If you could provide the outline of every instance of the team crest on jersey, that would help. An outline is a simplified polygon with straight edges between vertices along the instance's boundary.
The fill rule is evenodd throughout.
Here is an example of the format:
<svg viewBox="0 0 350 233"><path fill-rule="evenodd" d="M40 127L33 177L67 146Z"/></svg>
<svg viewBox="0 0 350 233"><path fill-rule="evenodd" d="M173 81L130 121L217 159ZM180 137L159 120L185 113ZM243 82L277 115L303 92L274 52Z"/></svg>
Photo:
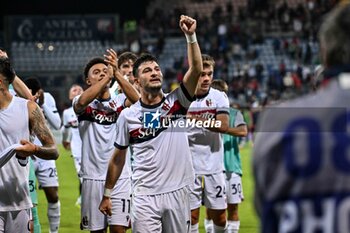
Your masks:
<svg viewBox="0 0 350 233"><path fill-rule="evenodd" d="M206 101L206 105L209 107L212 106L212 100L211 99L207 99Z"/></svg>
<svg viewBox="0 0 350 233"><path fill-rule="evenodd" d="M113 110L116 106L116 105L115 101L111 101L110 100L109 105Z"/></svg>
<svg viewBox="0 0 350 233"><path fill-rule="evenodd" d="M169 103L165 102L164 102L162 106L162 109L166 111L170 110L171 107L170 107Z"/></svg>

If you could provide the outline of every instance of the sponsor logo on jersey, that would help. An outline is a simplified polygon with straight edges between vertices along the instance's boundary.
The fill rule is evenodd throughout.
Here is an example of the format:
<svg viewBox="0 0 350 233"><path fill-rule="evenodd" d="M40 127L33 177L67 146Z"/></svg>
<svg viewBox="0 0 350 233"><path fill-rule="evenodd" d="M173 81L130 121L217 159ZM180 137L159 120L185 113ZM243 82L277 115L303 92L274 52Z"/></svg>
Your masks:
<svg viewBox="0 0 350 233"><path fill-rule="evenodd" d="M78 116L78 120L80 121L84 121L84 120L88 121L95 122L102 125L109 125L115 123L116 123L117 119L119 115L119 112L113 111L105 111L97 109L95 109L89 106L82 115Z"/></svg>

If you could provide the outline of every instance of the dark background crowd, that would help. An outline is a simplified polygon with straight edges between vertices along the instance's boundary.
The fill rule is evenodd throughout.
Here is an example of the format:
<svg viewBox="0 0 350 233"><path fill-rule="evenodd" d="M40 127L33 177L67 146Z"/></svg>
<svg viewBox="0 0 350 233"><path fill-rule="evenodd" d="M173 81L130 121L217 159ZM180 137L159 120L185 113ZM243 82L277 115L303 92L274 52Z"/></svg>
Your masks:
<svg viewBox="0 0 350 233"><path fill-rule="evenodd" d="M2 8L0 43L9 51L10 57L14 62L17 73L24 78L35 76L39 78L46 90L51 92L56 99L60 111L70 104L65 96L71 83L83 83L82 70L85 61L94 56L103 54L106 48L111 47L120 52L128 50L136 53L151 52L159 58L165 79L165 90L169 91L181 81L187 66L185 47L182 34L178 27L179 14L187 14L198 20L198 35L202 51L214 57L216 62L214 78L223 79L229 84L229 99L246 111L247 122L253 124L255 111L260 107L272 102L293 98L311 92L315 83L314 76L315 67L320 63L317 36L318 29L323 17L338 1L332 0L192 0L174 0L164 1L158 0L136 1L132 0L121 3L109 1L102 3L94 1L75 1L45 2L41 0L26 1L14 0ZM55 15L61 19L68 15L84 16L89 14L117 16L112 28L107 27L106 32L113 31L113 38L103 35L87 38L65 38L44 40L30 39L26 37L18 38L9 35L23 30L24 22L16 28L15 20L10 21L12 16L19 16L25 22L24 17Z"/></svg>

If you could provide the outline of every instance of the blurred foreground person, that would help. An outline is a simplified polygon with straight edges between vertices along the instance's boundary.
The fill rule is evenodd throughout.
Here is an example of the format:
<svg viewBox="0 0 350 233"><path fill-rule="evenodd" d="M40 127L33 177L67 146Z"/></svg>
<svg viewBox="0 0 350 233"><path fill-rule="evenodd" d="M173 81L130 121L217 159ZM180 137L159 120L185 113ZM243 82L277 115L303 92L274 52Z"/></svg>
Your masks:
<svg viewBox="0 0 350 233"><path fill-rule="evenodd" d="M267 233L282 232L333 232L350 232L349 206L350 194L350 136L347 129L350 118L349 108L350 104L350 4L342 4L333 9L325 18L320 29L319 34L324 80L316 92L282 104L266 109L259 118L256 140L254 146L254 156L253 161L255 181L255 204L261 223L261 232Z"/></svg>

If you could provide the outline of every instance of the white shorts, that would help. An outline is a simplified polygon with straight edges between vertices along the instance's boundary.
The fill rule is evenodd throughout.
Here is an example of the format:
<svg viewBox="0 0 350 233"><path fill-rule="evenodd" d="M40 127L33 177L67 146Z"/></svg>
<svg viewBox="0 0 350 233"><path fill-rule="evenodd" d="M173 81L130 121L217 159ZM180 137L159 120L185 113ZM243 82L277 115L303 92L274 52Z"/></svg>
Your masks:
<svg viewBox="0 0 350 233"><path fill-rule="evenodd" d="M13 233L18 232L29 233L30 231L31 210L32 209L27 209L23 210L15 211L0 212L0 233L8 233L6 232Z"/></svg>
<svg viewBox="0 0 350 233"><path fill-rule="evenodd" d="M237 204L241 203L244 199L242 181L241 176L238 175L234 173L226 172L226 190L227 200L228 204Z"/></svg>
<svg viewBox="0 0 350 233"><path fill-rule="evenodd" d="M39 188L46 187L57 187L59 186L58 181L58 177L57 172L56 165L54 160L44 160L36 157L36 159L32 162L34 162L35 172L39 184Z"/></svg>
<svg viewBox="0 0 350 233"><path fill-rule="evenodd" d="M109 225L129 226L130 222L130 192L131 184L130 179L122 179L118 180L116 184L111 193L112 209L112 216L106 216L101 213L98 208L103 197L105 181L103 180L99 180L83 179L81 195L82 200L81 207L81 225L82 229L87 230L94 231L104 229Z"/></svg>
<svg viewBox="0 0 350 233"><path fill-rule="evenodd" d="M226 196L225 191L226 184L225 183L225 173L216 173L209 175L196 175L194 184L192 187L190 198L191 210L195 209L200 208L201 204L204 204L207 208L211 209L220 210L227 208Z"/></svg>
<svg viewBox="0 0 350 233"><path fill-rule="evenodd" d="M191 216L189 202L189 187L185 187L168 193L153 195L140 195L132 197L131 217L132 229L133 233L190 233L190 220Z"/></svg>

